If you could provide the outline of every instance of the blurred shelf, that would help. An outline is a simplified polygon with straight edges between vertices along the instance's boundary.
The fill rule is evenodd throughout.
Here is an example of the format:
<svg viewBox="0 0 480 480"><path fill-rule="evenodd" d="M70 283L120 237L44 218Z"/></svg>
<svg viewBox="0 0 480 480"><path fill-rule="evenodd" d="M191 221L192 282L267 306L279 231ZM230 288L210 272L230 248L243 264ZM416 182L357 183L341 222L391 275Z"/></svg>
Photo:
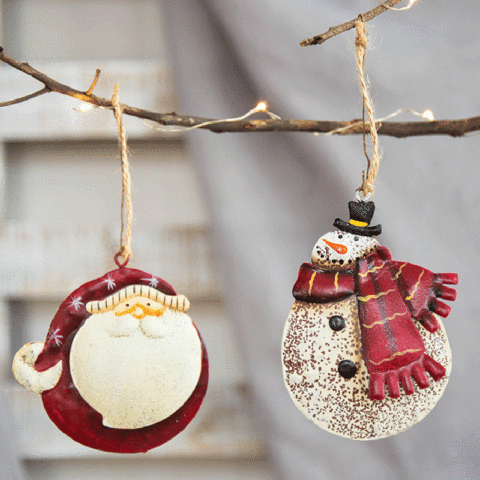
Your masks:
<svg viewBox="0 0 480 480"><path fill-rule="evenodd" d="M215 459L264 455L265 449L255 430L250 409L251 405L248 389L242 384L219 384L210 386L203 404L198 414L186 429L169 442L144 454L128 455L128 458L168 458L185 457ZM83 446L75 442L58 430L44 411L40 396L27 391L15 384L10 384L3 388L4 395L7 399L14 438L12 439L19 449L21 458L25 460L41 459L98 458L110 458L112 454L97 451Z"/></svg>
<svg viewBox="0 0 480 480"><path fill-rule="evenodd" d="M118 247L118 230L100 225L76 225L61 227L45 227L33 224L15 223L7 223L0 231L0 292L3 297L26 299L62 299L85 282L95 279L116 268L113 257ZM177 227L143 230L137 228L135 232L135 250L129 266L146 271L162 278L172 285L176 290L191 299L218 299L219 296L209 227L182 225Z"/></svg>

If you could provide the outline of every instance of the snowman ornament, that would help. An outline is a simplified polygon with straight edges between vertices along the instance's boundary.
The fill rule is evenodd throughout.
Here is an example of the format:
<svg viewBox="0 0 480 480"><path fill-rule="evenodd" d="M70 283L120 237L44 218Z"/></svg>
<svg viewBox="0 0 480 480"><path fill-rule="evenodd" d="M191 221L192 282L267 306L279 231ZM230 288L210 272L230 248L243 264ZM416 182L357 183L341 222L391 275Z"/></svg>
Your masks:
<svg viewBox="0 0 480 480"><path fill-rule="evenodd" d="M337 218L333 225L338 229L322 236L313 248L312 263L302 264L293 290L294 302L286 323L282 343L283 378L292 400L305 416L318 426L334 434L357 440L381 439L402 432L420 421L431 411L445 390L451 370L452 358L447 336L439 317L447 317L451 308L437 298L454 301L457 292L445 284L458 284L458 275L451 273L435 274L424 268L404 262L393 261L387 248L380 246L375 237L381 233L381 225L370 226L375 207L372 201L353 201L349 203L350 218L349 223Z"/></svg>
<svg viewBox="0 0 480 480"><path fill-rule="evenodd" d="M45 343L37 342L27 344L16 353L13 363L13 374L18 383L25 388L41 395L46 412L59 429L76 441L86 446L107 452L122 453L145 452L168 441L182 431L191 422L201 405L208 385L208 360L205 346L193 322L186 313L191 304L185 296L176 294L175 290L164 280L140 270L122 267L79 287L61 304L50 325Z"/></svg>

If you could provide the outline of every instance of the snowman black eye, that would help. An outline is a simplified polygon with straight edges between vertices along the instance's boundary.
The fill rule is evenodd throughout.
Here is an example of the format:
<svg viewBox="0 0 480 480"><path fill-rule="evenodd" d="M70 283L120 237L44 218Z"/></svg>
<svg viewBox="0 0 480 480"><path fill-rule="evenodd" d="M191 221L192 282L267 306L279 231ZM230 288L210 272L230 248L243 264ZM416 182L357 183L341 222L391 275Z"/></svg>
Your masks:
<svg viewBox="0 0 480 480"><path fill-rule="evenodd" d="M359 239L358 235L357 237L356 235L354 238L354 241L358 241Z"/></svg>
<svg viewBox="0 0 480 480"><path fill-rule="evenodd" d="M339 234L338 237L339 239L343 238L343 235Z"/></svg>

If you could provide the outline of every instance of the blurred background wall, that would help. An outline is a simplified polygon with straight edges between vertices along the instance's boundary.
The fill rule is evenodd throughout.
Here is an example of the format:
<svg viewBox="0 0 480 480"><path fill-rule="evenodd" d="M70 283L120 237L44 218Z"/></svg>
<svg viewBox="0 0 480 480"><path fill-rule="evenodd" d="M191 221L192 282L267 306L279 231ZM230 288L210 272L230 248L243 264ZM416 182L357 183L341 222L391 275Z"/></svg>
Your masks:
<svg viewBox="0 0 480 480"><path fill-rule="evenodd" d="M204 337L212 359L212 382L200 414L185 432L165 446L135 458L106 455L82 448L58 432L45 416L38 397L15 386L9 371L13 352L26 341L42 340L58 304L77 286L111 268L119 230L120 172L112 113L96 109L82 114L76 101L52 94L0 111L3 226L0 233L1 327L4 417L10 424L5 455L13 471L23 467L26 478L111 478L392 479L473 479L479 477L479 444L478 307L475 272L479 270L478 135L457 139L444 137L380 138L384 153L376 188L376 220L385 229L379 241L390 249L395 260L410 261L435 271L459 272L459 295L445 324L454 354L454 370L444 397L424 421L401 435L377 442L352 442L319 430L297 411L283 385L280 351L283 326L292 302L291 291L300 264L308 260L316 239L331 228L334 217L345 218L365 165L361 136L324 137L307 134L214 134L198 130L187 135L160 132L136 119L125 119L131 154L134 195L134 266L161 276L194 301L191 313ZM222 118L244 114L261 99L283 118L346 120L362 116L353 52L354 32L344 33L319 47L299 48L300 40L322 32L376 6L376 0L261 1L179 0L102 1L2 0L2 42L6 53L75 88L87 90L97 67L103 70L95 93L110 98L114 83L120 83L120 101L143 109ZM478 115L480 104L477 85L480 72L478 2L421 1L407 12L387 12L370 23L374 47L367 55L367 70L379 118L400 108L431 109L437 118L461 118ZM1 101L40 89L35 80L0 65Z"/></svg>

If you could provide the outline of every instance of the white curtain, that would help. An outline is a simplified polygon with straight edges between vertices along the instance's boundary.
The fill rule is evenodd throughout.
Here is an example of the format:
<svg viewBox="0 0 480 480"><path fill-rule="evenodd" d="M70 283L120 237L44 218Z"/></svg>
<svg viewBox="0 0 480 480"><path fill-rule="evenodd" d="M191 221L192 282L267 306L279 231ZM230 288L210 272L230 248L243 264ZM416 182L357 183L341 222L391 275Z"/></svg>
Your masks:
<svg viewBox="0 0 480 480"><path fill-rule="evenodd" d="M220 135L196 130L189 135L190 150L209 201L215 231L218 267L253 389L255 414L277 470L276 478L287 479L463 479L478 478L479 330L475 272L479 270L479 210L477 204L480 177L479 136L456 139L440 136L400 139L381 137L383 152L374 199L378 210L373 222L384 225L379 241L390 249L394 259L418 264L437 272L456 272L460 275L459 295L445 323L454 356L453 372L444 397L426 419L406 432L383 441L353 442L324 432L304 418L291 401L283 383L280 354L283 327L293 300L291 290L301 263L309 261L311 249L319 236L332 229L334 217L348 218L347 202L352 199L366 164L360 136L323 137L304 133L236 133ZM263 1L169 0L166 21L169 26L170 49L182 114L219 118L241 115L264 99L272 111L285 118L348 120L362 116L354 54L354 30L319 45L301 49L300 40L322 32L376 6L376 0ZM367 52L366 66L378 118L401 108L431 109L437 118L461 118L480 114L480 53L479 3L473 0L456 1L422 1L406 12L386 12L368 24L374 48ZM396 120L418 120L405 114Z"/></svg>

